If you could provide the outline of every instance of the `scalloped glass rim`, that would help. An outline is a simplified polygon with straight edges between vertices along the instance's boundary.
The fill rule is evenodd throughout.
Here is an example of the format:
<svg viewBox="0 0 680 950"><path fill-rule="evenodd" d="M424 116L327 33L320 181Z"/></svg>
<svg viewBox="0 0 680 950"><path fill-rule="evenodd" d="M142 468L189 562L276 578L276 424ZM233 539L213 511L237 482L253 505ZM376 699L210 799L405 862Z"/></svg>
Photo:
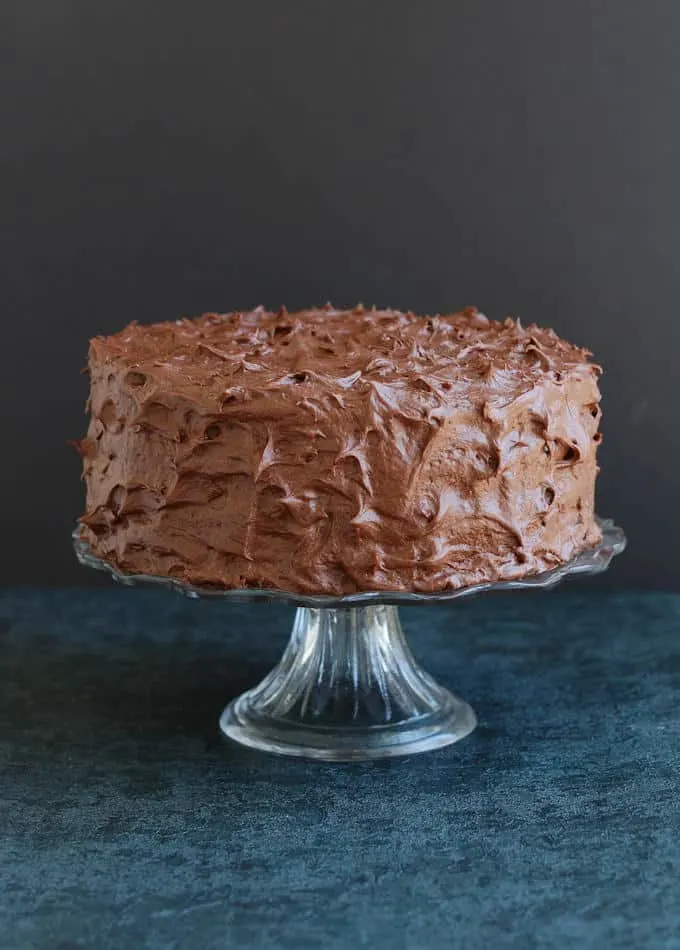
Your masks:
<svg viewBox="0 0 680 950"><path fill-rule="evenodd" d="M166 576L124 573L108 562L92 554L87 543L80 536L80 525L72 534L77 559L84 566L109 573L117 582L129 586L141 583L162 585L191 598L208 597L219 597L235 602L263 601L285 603L300 607L325 608L339 608L375 605L413 605L448 601L485 592L538 588L545 589L553 587L566 577L577 574L596 574L605 571L613 557L624 550L627 542L623 530L611 520L597 518L603 537L599 545L582 552L570 561L550 571L528 576L523 579L483 583L453 590L434 593L417 593L384 591L355 593L340 597L321 595L308 595L271 589L239 588L222 590L196 587Z"/></svg>

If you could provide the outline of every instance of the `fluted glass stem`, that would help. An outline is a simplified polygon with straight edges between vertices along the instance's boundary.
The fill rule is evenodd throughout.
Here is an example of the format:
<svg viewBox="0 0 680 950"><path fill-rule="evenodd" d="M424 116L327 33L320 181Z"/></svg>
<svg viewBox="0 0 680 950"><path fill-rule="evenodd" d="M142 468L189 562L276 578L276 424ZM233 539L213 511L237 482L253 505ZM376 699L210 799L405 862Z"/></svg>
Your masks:
<svg viewBox="0 0 680 950"><path fill-rule="evenodd" d="M438 684L417 665L405 641L396 606L369 606L350 608L298 608L290 640L279 664L261 684L229 704L220 722L224 733L249 746L296 755L339 760L382 757L419 751L456 741L475 727L473 710Z"/></svg>
<svg viewBox="0 0 680 950"><path fill-rule="evenodd" d="M406 643L396 608L389 605L363 608L329 609L298 608L291 638L280 663L250 696L263 715L337 727L339 721L348 726L358 726L396 723L429 712L443 692L416 664Z"/></svg>

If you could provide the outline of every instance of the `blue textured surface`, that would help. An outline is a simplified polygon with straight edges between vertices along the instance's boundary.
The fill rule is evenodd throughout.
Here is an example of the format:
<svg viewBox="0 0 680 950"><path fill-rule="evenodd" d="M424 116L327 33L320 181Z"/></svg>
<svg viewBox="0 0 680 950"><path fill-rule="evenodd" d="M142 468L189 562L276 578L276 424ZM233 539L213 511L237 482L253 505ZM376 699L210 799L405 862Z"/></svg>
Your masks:
<svg viewBox="0 0 680 950"><path fill-rule="evenodd" d="M472 703L481 718L478 731L457 746L409 759L358 765L323 765L260 755L221 742L216 720L227 699L259 679L280 656L293 611L269 606L238 607L185 601L164 592L115 590L0 593L0 946L5 950L281 948L550 948L680 948L680 824L677 798L680 757L680 595L524 594L401 611L409 642L426 668Z"/></svg>

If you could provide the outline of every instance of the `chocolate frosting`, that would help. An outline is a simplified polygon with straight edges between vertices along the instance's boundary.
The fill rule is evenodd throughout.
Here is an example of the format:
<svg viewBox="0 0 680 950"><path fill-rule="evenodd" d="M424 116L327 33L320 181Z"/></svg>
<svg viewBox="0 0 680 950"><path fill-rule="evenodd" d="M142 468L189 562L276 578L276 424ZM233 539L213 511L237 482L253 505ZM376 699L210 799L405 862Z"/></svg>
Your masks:
<svg viewBox="0 0 680 950"><path fill-rule="evenodd" d="M491 321L472 307L453 315L425 317L388 310L336 310L329 306L296 313L255 310L145 326L133 324L114 336L93 338L90 345L91 419L87 436L80 444L88 492L82 531L95 552L127 571L168 575L198 584L225 587L263 587L331 595L368 590L433 591L522 576L554 567L600 539L593 508L599 418L598 367L588 361L590 354L559 339L552 330Z"/></svg>

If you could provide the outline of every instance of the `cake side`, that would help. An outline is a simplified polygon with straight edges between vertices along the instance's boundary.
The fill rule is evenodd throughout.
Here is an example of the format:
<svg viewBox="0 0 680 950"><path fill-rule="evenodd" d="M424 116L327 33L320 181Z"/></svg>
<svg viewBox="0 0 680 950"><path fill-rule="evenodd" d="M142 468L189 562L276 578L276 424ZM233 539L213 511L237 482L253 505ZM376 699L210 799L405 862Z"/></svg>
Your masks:
<svg viewBox="0 0 680 950"><path fill-rule="evenodd" d="M556 566L600 540L593 512L599 413L598 370L582 351L539 329L491 322L475 311L430 319L392 312L316 310L301 315L252 313L135 328L90 343L91 421L81 448L88 494L82 530L93 551L128 572L169 575L198 585L268 587L307 593L341 594L363 590L438 591L486 581L517 578Z"/></svg>

